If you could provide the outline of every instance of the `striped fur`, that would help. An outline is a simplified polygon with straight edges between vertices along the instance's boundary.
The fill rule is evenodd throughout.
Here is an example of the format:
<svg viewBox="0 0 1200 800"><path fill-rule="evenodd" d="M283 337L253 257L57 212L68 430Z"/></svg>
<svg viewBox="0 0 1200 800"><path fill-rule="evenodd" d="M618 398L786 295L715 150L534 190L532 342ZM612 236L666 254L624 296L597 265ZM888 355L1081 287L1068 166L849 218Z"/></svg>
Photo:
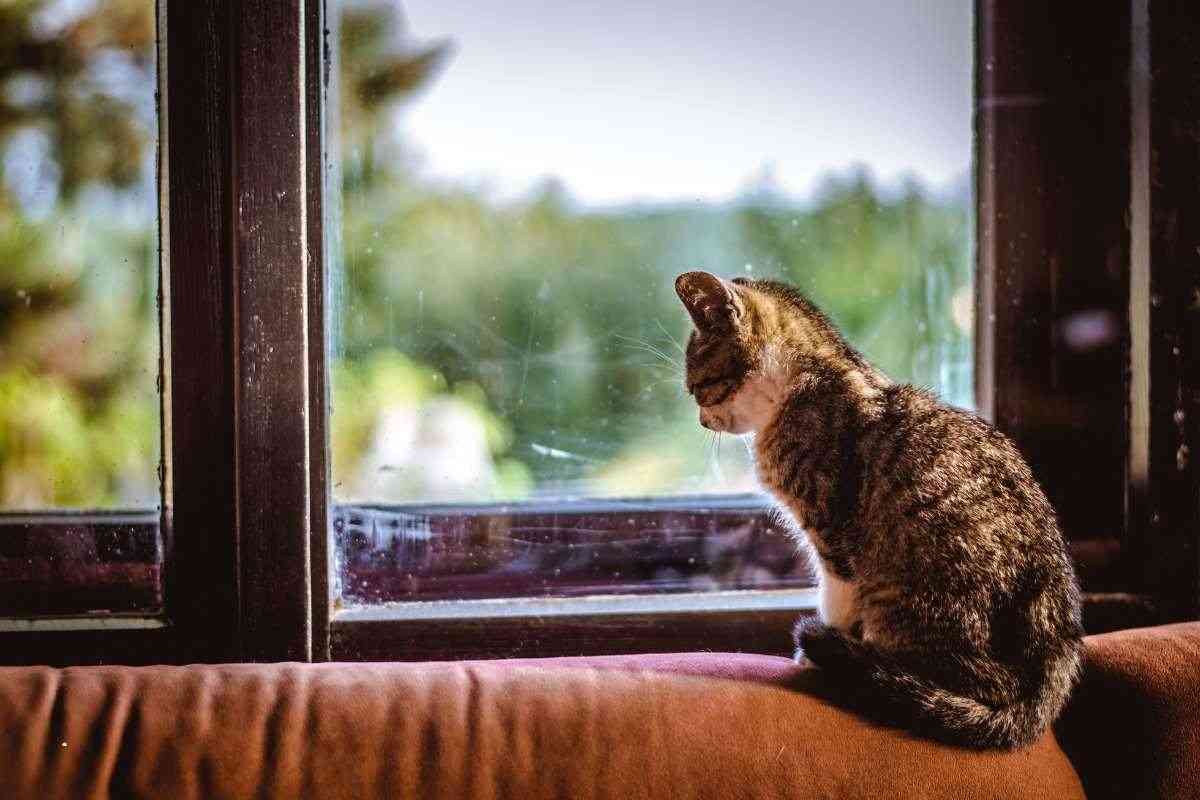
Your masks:
<svg viewBox="0 0 1200 800"><path fill-rule="evenodd" d="M805 621L797 628L798 651L846 686L846 700L874 718L936 739L976 747L1021 747L1040 737L1061 710L1077 677L1081 631L1079 589L1051 506L1013 443L980 418L942 404L929 392L892 382L857 353L811 302L787 285L693 272L680 275L675 288L696 325L687 345L687 387L699 406L701 423L712 430L753 434L759 480L773 494L822 579L822 619Z"/></svg>

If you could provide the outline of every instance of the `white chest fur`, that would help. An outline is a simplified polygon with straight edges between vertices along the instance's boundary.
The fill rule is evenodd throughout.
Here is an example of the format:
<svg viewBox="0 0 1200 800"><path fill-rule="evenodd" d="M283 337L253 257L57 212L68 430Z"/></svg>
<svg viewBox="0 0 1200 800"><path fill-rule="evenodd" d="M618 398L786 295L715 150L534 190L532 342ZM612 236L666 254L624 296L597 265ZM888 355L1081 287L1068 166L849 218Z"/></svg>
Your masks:
<svg viewBox="0 0 1200 800"><path fill-rule="evenodd" d="M862 619L857 581L841 579L825 564L813 542L813 534L804 530L801 523L801 517L797 510L790 508L786 504L779 507L780 520L793 539L809 559L810 564L819 581L818 602L818 611L823 622L831 627L850 632Z"/></svg>
<svg viewBox="0 0 1200 800"><path fill-rule="evenodd" d="M831 570L819 563L819 580L820 584L818 600L820 617L828 626L849 632L862 618L859 609L858 587L856 582L842 579L833 574Z"/></svg>

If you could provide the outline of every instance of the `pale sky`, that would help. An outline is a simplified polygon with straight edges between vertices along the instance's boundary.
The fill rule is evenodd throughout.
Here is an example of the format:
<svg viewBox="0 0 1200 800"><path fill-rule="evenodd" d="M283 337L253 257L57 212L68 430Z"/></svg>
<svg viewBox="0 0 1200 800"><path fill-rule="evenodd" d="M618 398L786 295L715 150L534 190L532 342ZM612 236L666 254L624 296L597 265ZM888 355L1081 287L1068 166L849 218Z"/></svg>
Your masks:
<svg viewBox="0 0 1200 800"><path fill-rule="evenodd" d="M408 0L404 5L411 35L417 39L450 38L458 48L445 70L401 119L405 137L424 158L423 174L441 180L487 183L500 197L519 196L547 175L562 179L573 196L588 205L731 199L755 176L768 169L781 189L800 198L809 195L822 173L864 162L885 184L911 173L936 190L965 183L969 173L971 130L971 0L660 0L656 2L547 0Z"/></svg>

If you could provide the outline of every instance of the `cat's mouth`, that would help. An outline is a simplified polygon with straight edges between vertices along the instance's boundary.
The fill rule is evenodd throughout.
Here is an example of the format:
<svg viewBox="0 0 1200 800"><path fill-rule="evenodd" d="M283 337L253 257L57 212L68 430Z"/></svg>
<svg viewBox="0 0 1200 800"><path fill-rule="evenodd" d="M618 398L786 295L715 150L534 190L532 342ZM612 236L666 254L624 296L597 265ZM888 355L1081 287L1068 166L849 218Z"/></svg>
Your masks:
<svg viewBox="0 0 1200 800"><path fill-rule="evenodd" d="M720 433L728 433L738 435L749 432L751 428L744 424L744 420L740 419L733 409L728 407L722 408L714 406L700 408L700 424L707 429Z"/></svg>

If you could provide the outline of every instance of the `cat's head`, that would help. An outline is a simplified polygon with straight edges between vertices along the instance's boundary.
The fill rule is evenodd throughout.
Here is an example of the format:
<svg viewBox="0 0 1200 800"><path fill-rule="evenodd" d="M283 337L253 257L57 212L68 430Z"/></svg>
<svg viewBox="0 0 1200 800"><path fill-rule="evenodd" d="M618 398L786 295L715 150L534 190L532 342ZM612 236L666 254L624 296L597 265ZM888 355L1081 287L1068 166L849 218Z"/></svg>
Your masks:
<svg viewBox="0 0 1200 800"><path fill-rule="evenodd" d="M849 376L850 386L885 380L850 347L824 315L797 290L782 283L738 277L728 281L708 272L695 271L682 274L674 282L677 294L690 315L694 326L686 347L686 388L699 406L700 423L711 430L738 434L759 431L773 420L781 404L799 381L816 375Z"/></svg>

